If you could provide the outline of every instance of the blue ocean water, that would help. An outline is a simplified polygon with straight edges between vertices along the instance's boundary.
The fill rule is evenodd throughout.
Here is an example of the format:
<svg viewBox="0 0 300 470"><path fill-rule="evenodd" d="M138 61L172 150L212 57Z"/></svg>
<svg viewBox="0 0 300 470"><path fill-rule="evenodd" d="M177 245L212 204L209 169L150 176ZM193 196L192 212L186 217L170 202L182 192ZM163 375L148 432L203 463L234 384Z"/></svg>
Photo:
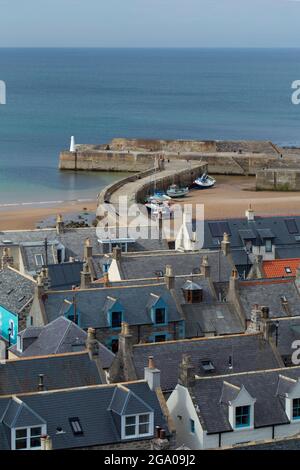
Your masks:
<svg viewBox="0 0 300 470"><path fill-rule="evenodd" d="M5 80L7 87L7 104L0 107L0 204L18 201L66 200L93 197L104 186L120 176L106 173L78 173L57 171L60 149L68 148L70 136L74 134L78 143L103 143L115 137L218 139L269 139L280 144L300 146L300 107L291 103L291 83L300 78L300 49L81 49L0 49L0 80Z"/></svg>

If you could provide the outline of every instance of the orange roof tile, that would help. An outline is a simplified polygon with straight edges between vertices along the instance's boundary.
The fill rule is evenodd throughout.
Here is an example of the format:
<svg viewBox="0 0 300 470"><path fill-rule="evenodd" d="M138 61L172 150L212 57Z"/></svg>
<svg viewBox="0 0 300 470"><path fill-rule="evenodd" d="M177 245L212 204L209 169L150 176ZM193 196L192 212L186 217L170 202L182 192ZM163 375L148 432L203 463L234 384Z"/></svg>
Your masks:
<svg viewBox="0 0 300 470"><path fill-rule="evenodd" d="M291 258L287 259L278 259L270 261L263 261L263 270L266 278L273 278L292 277L296 277L296 271L300 264L300 258Z"/></svg>

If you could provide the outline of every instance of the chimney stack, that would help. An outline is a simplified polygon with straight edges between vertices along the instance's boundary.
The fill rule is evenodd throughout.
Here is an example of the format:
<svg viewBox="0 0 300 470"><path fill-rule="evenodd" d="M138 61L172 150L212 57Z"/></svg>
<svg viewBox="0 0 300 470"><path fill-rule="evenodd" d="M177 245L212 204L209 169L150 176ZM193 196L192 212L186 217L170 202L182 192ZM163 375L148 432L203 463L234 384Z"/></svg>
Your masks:
<svg viewBox="0 0 300 470"><path fill-rule="evenodd" d="M178 383L183 386L189 388L193 387L195 384L195 369L191 361L191 357L187 354L183 354L182 361L179 367L179 378Z"/></svg>
<svg viewBox="0 0 300 470"><path fill-rule="evenodd" d="M206 278L209 278L210 276L210 267L207 254L206 256L205 254L202 259L200 270L201 274Z"/></svg>
<svg viewBox="0 0 300 470"><path fill-rule="evenodd" d="M63 219L61 214L58 214L56 220L56 230L57 234L61 234L64 233L64 224Z"/></svg>
<svg viewBox="0 0 300 470"><path fill-rule="evenodd" d="M226 233L224 233L222 242L221 243L221 249L224 255L224 256L228 256L228 255L230 252L230 246L229 235Z"/></svg>
<svg viewBox="0 0 300 470"><path fill-rule="evenodd" d="M85 261L83 264L83 268L80 274L80 279L81 279L80 283L80 287L81 289L85 289L89 288L92 282L92 277L90 269L88 263Z"/></svg>
<svg viewBox="0 0 300 470"><path fill-rule="evenodd" d="M41 450L45 451L52 450L52 441L49 435L44 435L46 436L41 436Z"/></svg>
<svg viewBox="0 0 300 470"><path fill-rule="evenodd" d="M43 267L41 270L40 275L41 281L43 285L45 291L48 290L49 290L50 286L49 271L47 267Z"/></svg>
<svg viewBox="0 0 300 470"><path fill-rule="evenodd" d="M10 266L13 267L14 263L14 260L11 254L11 249L6 247L4 247L1 260L1 269L3 269Z"/></svg>
<svg viewBox="0 0 300 470"><path fill-rule="evenodd" d="M160 428L161 427L157 427L156 430L156 435L154 439L152 440L151 445L151 450L159 451L168 450L170 447L170 443L168 439L166 438L166 434L165 430Z"/></svg>
<svg viewBox="0 0 300 470"><path fill-rule="evenodd" d="M254 221L255 219L255 215L251 205L250 203L249 206L245 213L245 215L248 221Z"/></svg>
<svg viewBox="0 0 300 470"><path fill-rule="evenodd" d="M261 323L262 315L262 311L258 304L255 304L252 309L251 312L250 323L247 329L247 332L251 333L256 332L258 332L262 330L262 321Z"/></svg>
<svg viewBox="0 0 300 470"><path fill-rule="evenodd" d="M175 285L175 277L173 271L173 269L171 265L167 265L166 268L165 276L165 280L167 287L169 290L174 289Z"/></svg>
<svg viewBox="0 0 300 470"><path fill-rule="evenodd" d="M236 292L239 280L239 277L238 272L236 268L234 268L231 273L231 276L229 282L229 291L232 292Z"/></svg>
<svg viewBox="0 0 300 470"><path fill-rule="evenodd" d="M87 260L92 257L93 252L93 248L91 242L89 238L86 238L84 244L84 259Z"/></svg>
<svg viewBox="0 0 300 470"><path fill-rule="evenodd" d="M117 260L115 261L120 261L122 256L122 251L120 247L118 246L114 248L113 249L113 259Z"/></svg>
<svg viewBox="0 0 300 470"><path fill-rule="evenodd" d="M110 285L109 279L109 275L108 272L105 272L103 275L103 281L104 287L109 287Z"/></svg>
<svg viewBox="0 0 300 470"><path fill-rule="evenodd" d="M38 274L37 278L37 282L35 290L36 294L39 299L41 299L44 294L45 294L45 290L44 285L43 278L41 274Z"/></svg>
<svg viewBox="0 0 300 470"><path fill-rule="evenodd" d="M147 382L148 382L149 388L153 391L154 391L158 388L160 388L160 370L156 368L155 368L153 356L149 356L148 361L148 367L145 367L144 372L144 377Z"/></svg>
<svg viewBox="0 0 300 470"><path fill-rule="evenodd" d="M96 338L96 330L93 328L88 328L86 343L86 347L89 353L90 359L93 360L97 358L99 354L99 344Z"/></svg>

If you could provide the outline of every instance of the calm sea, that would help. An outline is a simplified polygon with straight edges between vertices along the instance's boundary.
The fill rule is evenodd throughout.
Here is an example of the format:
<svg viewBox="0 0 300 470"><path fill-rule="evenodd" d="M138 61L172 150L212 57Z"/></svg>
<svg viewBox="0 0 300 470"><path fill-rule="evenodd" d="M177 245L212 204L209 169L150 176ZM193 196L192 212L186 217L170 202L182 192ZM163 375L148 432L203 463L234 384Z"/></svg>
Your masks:
<svg viewBox="0 0 300 470"><path fill-rule="evenodd" d="M300 107L291 104L291 83L300 78L300 50L182 49L18 49L0 49L0 80L5 80L7 87L7 104L0 107L0 205L8 202L66 200L94 197L101 188L120 176L106 173L65 173L57 171L59 150L68 148L70 136L74 134L78 143L103 143L114 137L217 139L269 139L280 144L300 146Z"/></svg>

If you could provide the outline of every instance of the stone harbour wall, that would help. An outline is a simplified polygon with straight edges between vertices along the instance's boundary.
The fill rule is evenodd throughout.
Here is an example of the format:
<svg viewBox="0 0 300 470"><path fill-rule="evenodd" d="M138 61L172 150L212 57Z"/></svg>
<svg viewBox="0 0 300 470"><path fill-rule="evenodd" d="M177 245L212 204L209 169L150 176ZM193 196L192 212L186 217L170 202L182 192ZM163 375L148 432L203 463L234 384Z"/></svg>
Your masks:
<svg viewBox="0 0 300 470"><path fill-rule="evenodd" d="M256 190L265 190L288 191L300 191L300 169L295 168L293 169L267 169L258 171L256 175Z"/></svg>

